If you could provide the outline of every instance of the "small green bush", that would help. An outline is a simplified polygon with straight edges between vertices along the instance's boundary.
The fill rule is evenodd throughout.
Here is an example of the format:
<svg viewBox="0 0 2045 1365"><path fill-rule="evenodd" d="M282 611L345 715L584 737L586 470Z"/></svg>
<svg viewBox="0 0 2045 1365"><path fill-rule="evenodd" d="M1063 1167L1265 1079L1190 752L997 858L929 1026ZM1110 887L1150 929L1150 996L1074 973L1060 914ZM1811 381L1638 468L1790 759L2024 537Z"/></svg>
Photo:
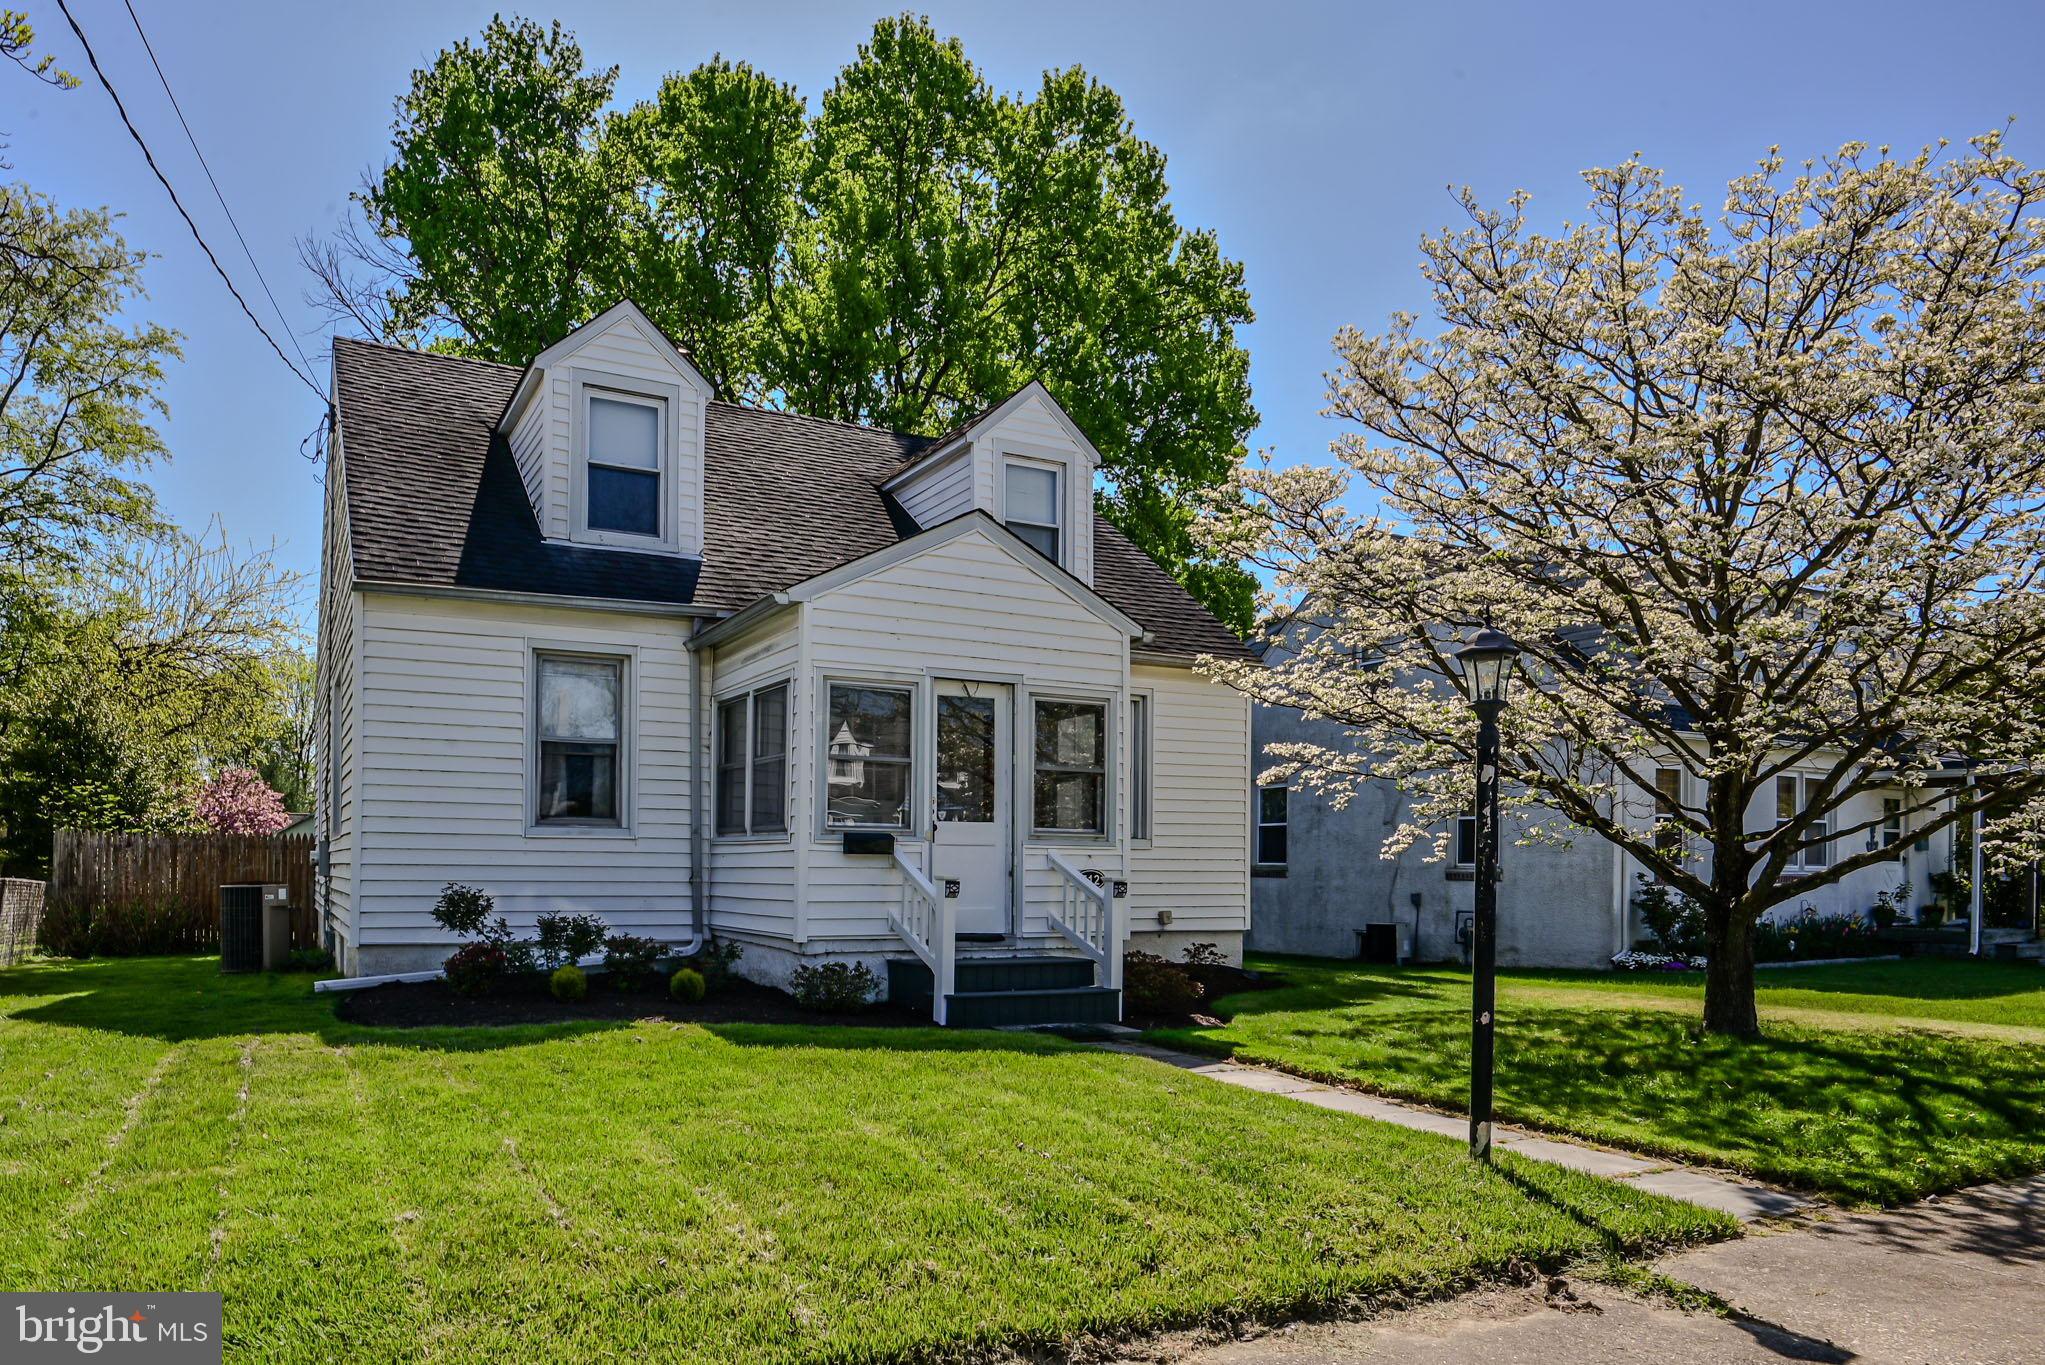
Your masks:
<svg viewBox="0 0 2045 1365"><path fill-rule="evenodd" d="M1139 950L1125 952L1123 982L1125 1000L1131 1011L1140 1015L1174 1017L1189 1013L1202 999L1203 989L1185 967L1157 955Z"/></svg>
<svg viewBox="0 0 2045 1365"><path fill-rule="evenodd" d="M452 932L466 936L484 936L487 922L494 908L494 899L485 892L475 887L449 882L431 911L435 921Z"/></svg>
<svg viewBox="0 0 2045 1365"><path fill-rule="evenodd" d="M734 941L714 939L704 945L694 960L694 964L704 977L707 988L712 991L720 990L733 978L735 965L742 956L742 945Z"/></svg>
<svg viewBox="0 0 2045 1365"><path fill-rule="evenodd" d="M1706 924L1703 909L1696 901L1645 875L1637 876L1638 887L1633 898L1633 907L1659 953L1680 958L1689 958L1704 952L1706 945Z"/></svg>
<svg viewBox="0 0 2045 1365"><path fill-rule="evenodd" d="M656 977L655 969L658 959L664 954L664 945L656 939L628 934L614 934L604 940L604 967L619 990L635 989Z"/></svg>
<svg viewBox="0 0 2045 1365"><path fill-rule="evenodd" d="M601 917L593 914L564 914L552 912L538 915L535 921L537 958L542 966L574 965L582 958L593 955L603 944L609 927Z"/></svg>
<svg viewBox="0 0 2045 1365"><path fill-rule="evenodd" d="M669 981L670 993L675 999L689 1003L698 1003L704 999L707 987L703 975L694 969L683 967L674 972Z"/></svg>
<svg viewBox="0 0 2045 1365"><path fill-rule="evenodd" d="M588 989L587 975L581 968L571 963L555 969L549 977L549 988L555 999L566 1002L579 1001L586 997Z"/></svg>
<svg viewBox="0 0 2045 1365"><path fill-rule="evenodd" d="M830 962L821 964L808 964L797 968L791 976L790 993L800 1007L821 1012L844 1012L864 1008L873 1002L881 988L880 977L863 963Z"/></svg>

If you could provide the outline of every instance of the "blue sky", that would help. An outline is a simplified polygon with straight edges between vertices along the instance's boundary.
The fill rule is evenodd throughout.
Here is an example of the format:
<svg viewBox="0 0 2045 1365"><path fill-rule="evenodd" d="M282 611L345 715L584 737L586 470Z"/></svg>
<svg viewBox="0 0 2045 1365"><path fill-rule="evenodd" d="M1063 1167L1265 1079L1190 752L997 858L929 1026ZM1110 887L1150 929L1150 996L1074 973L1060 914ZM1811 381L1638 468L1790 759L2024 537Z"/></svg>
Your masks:
<svg viewBox="0 0 2045 1365"><path fill-rule="evenodd" d="M1245 263L1259 321L1245 333L1263 425L1252 440L1286 460L1323 459L1334 428L1318 414L1332 333L1345 323L1374 327L1393 309L1425 311L1416 240L1455 217L1447 187L1468 183L1493 202L1523 187L1546 223L1581 214L1580 170L1640 152L1708 204L1773 143L1798 158L1856 139L1908 148L1942 136L1958 140L2017 117L2009 149L2033 165L2045 160L2045 5L1946 3L1933 19L1921 4L1518 4L1034 3L921 4L1003 90L1034 89L1044 68L1079 63L1122 94L1139 133L1165 150L1181 220L1216 229L1226 252ZM183 332L186 354L165 385L173 460L151 476L169 512L194 528L217 516L237 543L277 543L286 564L317 568L320 504L316 473L297 452L320 407L275 359L210 271L93 80L54 0L25 0L44 47L86 80L63 94L0 70L0 118L17 176L68 205L114 208L132 245L153 251L146 314ZM178 4L133 0L214 171L308 353L325 352L291 245L296 235L333 224L360 175L385 156L393 99L433 51L482 27L491 4ZM620 64L623 103L719 51L793 82L813 103L886 7L877 3L668 3L578 3L523 11L574 29L593 64ZM112 79L206 234L260 309L259 294L149 67L120 0L71 0Z"/></svg>

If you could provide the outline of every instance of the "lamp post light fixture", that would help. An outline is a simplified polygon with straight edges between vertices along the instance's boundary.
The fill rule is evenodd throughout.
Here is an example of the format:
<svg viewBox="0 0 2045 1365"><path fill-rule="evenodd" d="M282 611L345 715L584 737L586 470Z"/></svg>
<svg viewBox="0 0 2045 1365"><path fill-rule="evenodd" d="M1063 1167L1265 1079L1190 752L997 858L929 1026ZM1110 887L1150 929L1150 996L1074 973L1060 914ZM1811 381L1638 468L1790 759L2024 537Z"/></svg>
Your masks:
<svg viewBox="0 0 2045 1365"><path fill-rule="evenodd" d="M1477 829L1472 946L1472 1055L1469 1140L1471 1157L1488 1163L1492 1144L1493 1055L1494 1051L1496 895L1499 871L1498 775L1500 740L1498 719L1508 703L1511 679L1519 649L1507 635L1487 626L1455 655L1464 675L1466 695L1478 717L1475 812Z"/></svg>

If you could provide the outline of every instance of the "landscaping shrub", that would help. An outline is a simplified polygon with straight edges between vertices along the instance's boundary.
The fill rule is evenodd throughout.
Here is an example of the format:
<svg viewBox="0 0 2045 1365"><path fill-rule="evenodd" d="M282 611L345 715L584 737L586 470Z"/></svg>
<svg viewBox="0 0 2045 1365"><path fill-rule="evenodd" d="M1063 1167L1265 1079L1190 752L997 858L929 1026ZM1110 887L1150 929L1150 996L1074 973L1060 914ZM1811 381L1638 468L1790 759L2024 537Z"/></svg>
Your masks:
<svg viewBox="0 0 2045 1365"><path fill-rule="evenodd" d="M486 928L494 907L494 898L478 888L451 882L446 884L431 913L434 920L449 931L467 937L487 937ZM503 932L509 937L508 925ZM496 923L505 925L500 918Z"/></svg>
<svg viewBox="0 0 2045 1365"><path fill-rule="evenodd" d="M691 961L704 978L707 989L714 992L723 988L735 976L734 967L742 956L742 945L735 941L713 939L706 944Z"/></svg>
<svg viewBox="0 0 2045 1365"><path fill-rule="evenodd" d="M446 959L443 969L447 983L457 994L468 996L484 993L511 972L512 963L503 946L492 941L478 940L464 945Z"/></svg>
<svg viewBox="0 0 2045 1365"><path fill-rule="evenodd" d="M1211 942L1198 942L1188 946L1183 955L1183 961L1189 967L1198 968L1227 966L1227 960L1216 944Z"/></svg>
<svg viewBox="0 0 2045 1365"><path fill-rule="evenodd" d="M287 969L293 971L310 971L315 972L331 970L335 965L331 952L324 948L299 948L290 950L287 959Z"/></svg>
<svg viewBox="0 0 2045 1365"><path fill-rule="evenodd" d="M634 989L654 978L657 961L664 954L664 946L660 941L646 937L627 934L610 935L602 942L605 950L604 965L619 989Z"/></svg>
<svg viewBox="0 0 2045 1365"><path fill-rule="evenodd" d="M877 997L881 984L879 976L863 963L832 962L821 964L807 964L796 969L791 978L790 994L802 1008L825 1012L843 1012L864 1008Z"/></svg>
<svg viewBox="0 0 2045 1365"><path fill-rule="evenodd" d="M1160 956L1139 950L1125 952L1123 968L1123 985L1125 1002L1132 1011L1140 1015L1175 1016L1186 1014L1199 1004L1204 993L1201 986L1185 968Z"/></svg>
<svg viewBox="0 0 2045 1365"><path fill-rule="evenodd" d="M1642 874L1633 899L1633 907L1659 954L1676 959L1689 959L1704 953L1706 945L1706 923L1702 907L1690 897Z"/></svg>
<svg viewBox="0 0 2045 1365"><path fill-rule="evenodd" d="M571 963L556 968L549 977L549 989L555 999L565 1002L579 1001L586 997L588 990L587 974L579 967Z"/></svg>
<svg viewBox="0 0 2045 1365"><path fill-rule="evenodd" d="M1859 916L1820 916L1814 909L1806 908L1790 920L1779 922L1764 920L1755 926L1755 958L1757 962L1796 961L1876 955L1888 951L1872 922Z"/></svg>
<svg viewBox="0 0 2045 1365"><path fill-rule="evenodd" d="M546 913L538 916L535 921L537 954L541 966L546 968L576 964L580 959L595 954L603 945L609 927L601 917L593 914L574 914Z"/></svg>
<svg viewBox="0 0 2045 1365"><path fill-rule="evenodd" d="M676 999L689 1003L700 1003L706 994L706 983L701 973L694 969L683 967L674 972L669 981L670 994Z"/></svg>

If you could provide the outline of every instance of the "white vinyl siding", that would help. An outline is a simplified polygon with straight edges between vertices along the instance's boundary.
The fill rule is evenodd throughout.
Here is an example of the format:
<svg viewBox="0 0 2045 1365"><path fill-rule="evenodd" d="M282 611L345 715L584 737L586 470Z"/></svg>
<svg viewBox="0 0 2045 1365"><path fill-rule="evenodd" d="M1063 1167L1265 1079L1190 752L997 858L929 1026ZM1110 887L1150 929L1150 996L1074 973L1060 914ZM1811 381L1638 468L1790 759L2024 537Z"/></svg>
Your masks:
<svg viewBox="0 0 2045 1365"><path fill-rule="evenodd" d="M922 528L930 529L974 509L974 463L969 448L934 464L930 470L919 472L918 478L895 489L895 496L905 512Z"/></svg>
<svg viewBox="0 0 2045 1365"><path fill-rule="evenodd" d="M801 869L789 829L777 833L716 837L709 840L706 900L710 930L715 934L787 942L800 936L798 903ZM728 697L779 684L788 684L789 768L797 770L806 747L802 738L811 732L804 717L807 698L800 670L800 612L791 609L742 637L706 652L704 686L711 696ZM787 785L790 829L804 827L805 808L799 805L793 772ZM706 761L705 770L714 778L714 765Z"/></svg>
<svg viewBox="0 0 2045 1365"><path fill-rule="evenodd" d="M322 925L339 940L333 945L345 969L349 944L356 940L354 915L361 846L356 805L359 787L356 767L360 649L361 594L354 591L345 502L345 456L338 438L330 452L320 590L318 672L321 725L316 761L316 832L327 841L327 873L316 886Z"/></svg>
<svg viewBox="0 0 2045 1365"><path fill-rule="evenodd" d="M1252 770L1249 705L1241 695L1183 668L1137 665L1131 680L1154 698L1152 831L1149 845L1132 849L1129 861L1131 927L1139 931L1159 929L1158 912L1171 911L1171 931L1240 932L1248 928Z"/></svg>
<svg viewBox="0 0 2045 1365"><path fill-rule="evenodd" d="M445 601L374 593L363 596L361 723L362 834L372 854L363 864L358 911L362 946L453 943L431 922L430 909L443 884L456 880L489 890L514 926L525 930L542 910L600 913L614 929L678 941L690 932L690 685L685 622L620 613ZM630 827L529 827L533 765L533 660L536 652L623 657L632 752L624 766Z"/></svg>

